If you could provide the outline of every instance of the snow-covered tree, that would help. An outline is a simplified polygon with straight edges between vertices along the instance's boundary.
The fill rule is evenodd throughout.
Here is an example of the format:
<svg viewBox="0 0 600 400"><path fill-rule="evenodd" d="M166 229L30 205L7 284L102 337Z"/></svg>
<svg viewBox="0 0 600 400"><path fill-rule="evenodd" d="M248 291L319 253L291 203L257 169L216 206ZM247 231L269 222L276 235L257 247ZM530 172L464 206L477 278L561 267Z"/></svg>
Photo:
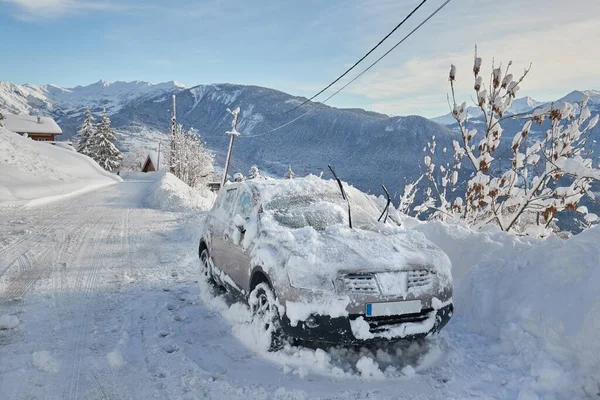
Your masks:
<svg viewBox="0 0 600 400"><path fill-rule="evenodd" d="M183 125L178 125L170 147L168 159L173 172L177 177L192 187L206 186L213 176L214 170L214 155L205 148L198 133L195 129L184 130Z"/></svg>
<svg viewBox="0 0 600 400"><path fill-rule="evenodd" d="M248 179L265 179L265 176L262 174L257 165L252 165L250 168L248 175Z"/></svg>
<svg viewBox="0 0 600 400"><path fill-rule="evenodd" d="M108 171L114 172L119 170L123 157L121 153L114 144L116 140L113 129L112 130L110 119L105 109L104 110L93 135L87 140L88 154L91 157L101 166Z"/></svg>
<svg viewBox="0 0 600 400"><path fill-rule="evenodd" d="M0 112L0 127L4 127L4 120L5 118L1 111Z"/></svg>
<svg viewBox="0 0 600 400"><path fill-rule="evenodd" d="M293 179L295 177L295 173L292 170L291 166L289 166L287 171L286 172L284 176L285 179Z"/></svg>
<svg viewBox="0 0 600 400"><path fill-rule="evenodd" d="M94 135L96 130L95 125L95 119L92 114L89 108L86 108L83 124L79 128L78 133L76 137L76 150L80 153L87 155L90 155L89 142L90 138Z"/></svg>
<svg viewBox="0 0 600 400"><path fill-rule="evenodd" d="M453 142L453 157L450 161L445 148L439 158L434 137L425 149L424 176L429 184L425 190L426 201L413 209L416 213L429 212L430 217L439 219L460 218L477 227L487 224L497 225L501 230L540 236L546 234L558 213L569 210L581 213L586 221L594 221L598 218L578 203L585 195L594 201L594 196L590 189L592 182L600 180L600 169L593 166L590 151L586 149L589 134L598 121L598 115L592 118L586 95L578 105L565 102L551 104L522 115L512 115L507 112L530 68L517 79L510 72L511 62L505 67L492 65L489 88L485 86L483 78L480 74L482 61L475 52L473 71L474 79L475 102L483 114L484 122L481 129L468 127L466 103L457 104L455 94L456 68L452 64L449 76L451 91L449 103L460 132L460 139ZM510 165L501 166L502 154L497 154L503 133L502 122L510 118L517 118L525 121L521 129L512 140ZM549 120L550 126L543 136L528 140L533 124L541 124ZM413 187L409 186L403 205L414 198ZM444 160L436 166L436 157Z"/></svg>

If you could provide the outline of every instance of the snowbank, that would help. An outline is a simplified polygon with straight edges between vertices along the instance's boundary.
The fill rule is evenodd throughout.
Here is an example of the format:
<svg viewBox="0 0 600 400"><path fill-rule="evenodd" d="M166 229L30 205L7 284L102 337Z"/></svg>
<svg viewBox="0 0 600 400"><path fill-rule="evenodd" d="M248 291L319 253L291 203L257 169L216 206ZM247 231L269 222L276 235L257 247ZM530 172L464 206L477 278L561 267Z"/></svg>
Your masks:
<svg viewBox="0 0 600 400"><path fill-rule="evenodd" d="M110 184L121 181L119 177L105 171L89 157L47 143L33 141L0 127L0 204L20 204L37 205L98 188Z"/></svg>
<svg viewBox="0 0 600 400"><path fill-rule="evenodd" d="M20 325L20 321L19 320L16 316L4 314L0 316L0 330L6 330L13 329Z"/></svg>
<svg viewBox="0 0 600 400"><path fill-rule="evenodd" d="M455 281L455 323L467 330L492 336L498 339L497 352L516 364L520 364L529 373L524 379L520 395L525 398L547 398L557 393L573 396L596 396L600 389L600 263L600 226L590 229L567 240L553 236L543 240L515 237L498 231L476 232L463 225L446 225L436 221L414 226L451 256Z"/></svg>
<svg viewBox="0 0 600 400"><path fill-rule="evenodd" d="M149 206L158 209L178 212L188 210L205 210L211 208L216 195L208 189L201 190L192 188L170 173L162 172L147 173L147 177L155 177L156 183L152 185L148 198Z"/></svg>

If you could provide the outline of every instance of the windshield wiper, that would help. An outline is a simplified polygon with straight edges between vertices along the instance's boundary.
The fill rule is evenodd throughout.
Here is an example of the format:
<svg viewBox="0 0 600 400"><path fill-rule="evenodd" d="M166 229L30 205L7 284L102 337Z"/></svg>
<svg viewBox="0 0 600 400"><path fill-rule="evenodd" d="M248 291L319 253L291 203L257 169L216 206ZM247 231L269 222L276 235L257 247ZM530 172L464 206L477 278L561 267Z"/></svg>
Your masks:
<svg viewBox="0 0 600 400"><path fill-rule="evenodd" d="M391 204L391 199L387 190L385 186L383 184L382 187L384 191L387 198L387 203L382 213L378 219L377 221L380 222L381 220L384 216L385 214L385 218L383 222L385 224L389 215L389 212L388 212L390 204Z"/></svg>
<svg viewBox="0 0 600 400"><path fill-rule="evenodd" d="M343 199L347 201L348 208L348 212L349 226L352 230L352 223L351 208L348 196L347 196L343 186L342 182L338 177L331 165L328 164L328 167L332 173L336 180L339 186Z"/></svg>

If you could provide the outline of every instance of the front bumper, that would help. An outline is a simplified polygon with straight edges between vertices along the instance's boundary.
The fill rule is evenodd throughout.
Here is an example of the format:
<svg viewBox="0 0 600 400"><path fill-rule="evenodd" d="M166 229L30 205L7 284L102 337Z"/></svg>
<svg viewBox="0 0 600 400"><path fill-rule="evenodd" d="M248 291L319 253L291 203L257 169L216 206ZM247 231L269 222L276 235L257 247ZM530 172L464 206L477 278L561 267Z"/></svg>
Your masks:
<svg viewBox="0 0 600 400"><path fill-rule="evenodd" d="M368 317L358 314L352 314L347 317L341 317L333 318L328 316L318 315L314 316L317 326L310 329L303 320L292 326L288 317L284 315L281 320L281 326L284 333L288 336L297 339L322 343L341 344L363 344L373 342L388 342L418 339L432 335L440 331L449 321L453 313L453 304L451 303L437 310L432 309L424 310L417 314L400 315L381 317ZM361 318L369 325L369 338L358 338L353 331L351 323ZM415 326L419 324L428 325L424 323L430 318L435 318L429 329L413 333L414 329L403 329L411 333L395 336L389 334L410 325Z"/></svg>

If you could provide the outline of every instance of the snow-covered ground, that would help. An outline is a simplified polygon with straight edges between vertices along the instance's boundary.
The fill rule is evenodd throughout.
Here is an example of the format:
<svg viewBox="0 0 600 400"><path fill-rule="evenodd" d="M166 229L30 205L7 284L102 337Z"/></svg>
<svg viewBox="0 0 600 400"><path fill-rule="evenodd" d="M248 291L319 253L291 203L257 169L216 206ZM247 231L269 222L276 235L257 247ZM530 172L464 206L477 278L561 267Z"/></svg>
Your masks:
<svg viewBox="0 0 600 400"><path fill-rule="evenodd" d="M37 142L21 136L0 127L0 204L41 204L48 201L62 199L66 196L91 190L121 181L119 177L105 171L91 159L68 149L42 142Z"/></svg>
<svg viewBox="0 0 600 400"><path fill-rule="evenodd" d="M515 238L499 232L474 232L464 227L407 221L448 253L454 264L456 315L439 337L426 342L366 348L331 348L319 350L303 347L288 347L274 355L261 350L246 307L198 280L197 235L203 216L197 204L161 173L127 176L123 182L43 207L0 207L0 394L2 399L206 399L364 399L560 399L597 398L600 388L599 340L600 302L598 297L600 227L565 241L553 237L545 241ZM170 212L161 207L167 204L178 204Z"/></svg>

